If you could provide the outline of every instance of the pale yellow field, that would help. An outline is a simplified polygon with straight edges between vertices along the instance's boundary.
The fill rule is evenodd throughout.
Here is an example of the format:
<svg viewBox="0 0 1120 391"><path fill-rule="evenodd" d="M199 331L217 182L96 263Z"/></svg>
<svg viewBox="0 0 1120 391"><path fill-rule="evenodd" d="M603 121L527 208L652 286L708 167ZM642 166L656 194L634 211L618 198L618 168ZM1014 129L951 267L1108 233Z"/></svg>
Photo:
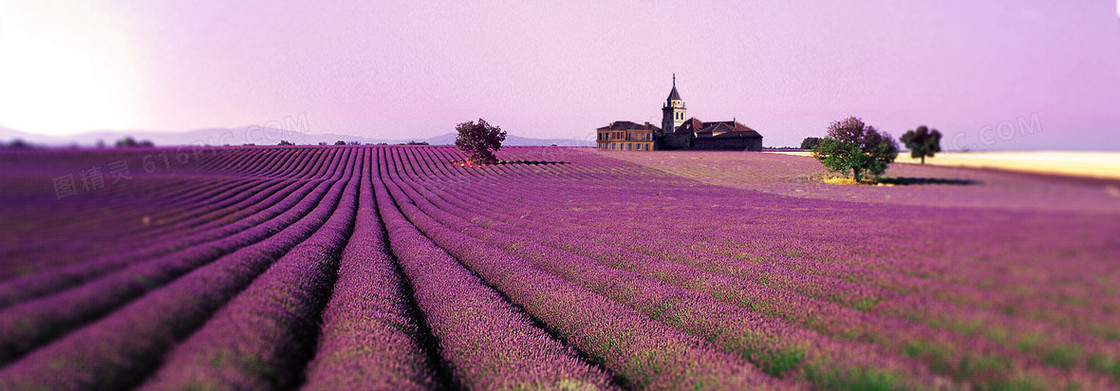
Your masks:
<svg viewBox="0 0 1120 391"><path fill-rule="evenodd" d="M926 164L935 165L990 168L1041 173L1120 179L1120 152L1072 151L1026 151L1022 152L974 152L938 153L935 157L926 159ZM919 159L911 159L908 152L901 152L895 162L919 164ZM766 152L771 153L804 156L810 156L811 152Z"/></svg>

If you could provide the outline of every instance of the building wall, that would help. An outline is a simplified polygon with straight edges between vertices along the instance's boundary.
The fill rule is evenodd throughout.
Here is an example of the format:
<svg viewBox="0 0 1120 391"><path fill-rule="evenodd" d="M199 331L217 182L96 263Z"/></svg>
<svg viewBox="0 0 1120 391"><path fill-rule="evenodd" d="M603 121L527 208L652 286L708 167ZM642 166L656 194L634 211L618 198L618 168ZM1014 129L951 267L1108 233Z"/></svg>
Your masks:
<svg viewBox="0 0 1120 391"><path fill-rule="evenodd" d="M688 149L691 145L691 134L683 133L684 134L672 133L667 133L662 137L660 149L670 150L683 149Z"/></svg>
<svg viewBox="0 0 1120 391"><path fill-rule="evenodd" d="M643 151L666 150L715 150L738 151L762 151L762 138L709 138L705 137L697 138L689 134L671 133L662 135L658 140L654 140L654 135L650 130L640 129L630 130L599 130L597 144L599 150Z"/></svg>
<svg viewBox="0 0 1120 391"><path fill-rule="evenodd" d="M607 142L605 143L599 143L598 146L599 150L610 151L654 151L654 142Z"/></svg>
<svg viewBox="0 0 1120 391"><path fill-rule="evenodd" d="M690 149L699 150L722 150L745 151L762 151L762 138L724 138L720 139L700 138L695 138Z"/></svg>

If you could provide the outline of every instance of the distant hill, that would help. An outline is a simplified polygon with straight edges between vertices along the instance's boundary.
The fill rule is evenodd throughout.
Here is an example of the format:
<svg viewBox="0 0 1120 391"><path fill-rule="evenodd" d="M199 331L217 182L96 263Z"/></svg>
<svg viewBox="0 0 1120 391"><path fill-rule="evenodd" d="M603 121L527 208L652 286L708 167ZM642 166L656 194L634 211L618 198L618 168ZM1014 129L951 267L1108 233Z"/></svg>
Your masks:
<svg viewBox="0 0 1120 391"><path fill-rule="evenodd" d="M0 141L8 142L14 139L21 139L33 144L60 146L76 144L82 146L94 146L100 141L110 146L117 140L130 136L138 140L150 140L158 146L189 145L241 145L245 144L268 145L276 145L282 140L301 145L313 145L321 142L329 144L340 141L377 144L381 143L396 144L410 141L425 142L434 145L453 145L456 136L453 132L425 139L375 139L359 136L332 133L312 134L275 128L252 126L233 128L222 128L200 129L183 132L123 131L98 131L62 136L43 135L23 132L0 126ZM572 139L538 139L509 135L503 146L594 146L594 142Z"/></svg>

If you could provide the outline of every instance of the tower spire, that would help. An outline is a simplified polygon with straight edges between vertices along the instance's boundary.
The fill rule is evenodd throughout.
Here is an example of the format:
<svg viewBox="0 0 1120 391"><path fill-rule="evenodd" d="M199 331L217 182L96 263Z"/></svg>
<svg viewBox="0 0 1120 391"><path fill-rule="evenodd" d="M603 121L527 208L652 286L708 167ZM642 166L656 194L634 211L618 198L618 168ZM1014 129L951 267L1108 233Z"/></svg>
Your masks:
<svg viewBox="0 0 1120 391"><path fill-rule="evenodd" d="M672 133L685 122L686 114L686 109L676 87L676 77L674 72L672 75L673 82L673 86L663 108L662 132L666 133Z"/></svg>
<svg viewBox="0 0 1120 391"><path fill-rule="evenodd" d="M680 101L681 99L679 94L677 91L675 84L675 73L673 73L673 86L670 93L669 97L667 99L666 104L670 106L674 106L673 101Z"/></svg>

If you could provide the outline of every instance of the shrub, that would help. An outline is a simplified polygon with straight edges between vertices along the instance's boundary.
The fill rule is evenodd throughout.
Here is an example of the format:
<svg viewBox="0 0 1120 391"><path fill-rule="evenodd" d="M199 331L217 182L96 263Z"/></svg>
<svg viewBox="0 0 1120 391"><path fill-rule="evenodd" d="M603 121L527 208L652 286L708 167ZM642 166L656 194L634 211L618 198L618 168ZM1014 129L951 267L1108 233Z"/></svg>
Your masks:
<svg viewBox="0 0 1120 391"><path fill-rule="evenodd" d="M506 137L506 132L501 130L500 127L489 125L485 120L480 118L477 124L472 121L458 124L456 128L458 135L455 144L458 149L467 154L469 162L473 164L496 164L498 160L492 151L500 149L501 143Z"/></svg>
<svg viewBox="0 0 1120 391"><path fill-rule="evenodd" d="M888 133L879 131L856 117L850 117L833 123L829 127L828 134L813 150L813 156L831 171L842 173L851 170L853 179L860 181L863 173L868 172L876 176L883 174L890 163L894 161L898 153L898 145Z"/></svg>

